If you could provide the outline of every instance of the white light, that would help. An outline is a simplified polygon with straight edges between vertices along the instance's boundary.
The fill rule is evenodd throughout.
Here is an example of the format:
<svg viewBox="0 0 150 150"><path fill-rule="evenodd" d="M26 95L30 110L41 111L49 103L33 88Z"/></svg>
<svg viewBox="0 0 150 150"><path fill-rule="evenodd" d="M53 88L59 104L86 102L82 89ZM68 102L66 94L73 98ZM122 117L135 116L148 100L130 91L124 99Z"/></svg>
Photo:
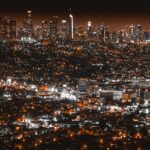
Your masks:
<svg viewBox="0 0 150 150"><path fill-rule="evenodd" d="M70 14L70 18L73 18L73 16L74 15Z"/></svg>
<svg viewBox="0 0 150 150"><path fill-rule="evenodd" d="M65 84L63 84L63 87L67 87L67 85Z"/></svg>
<svg viewBox="0 0 150 150"><path fill-rule="evenodd" d="M145 113L148 114L149 113L149 109L145 109Z"/></svg>
<svg viewBox="0 0 150 150"><path fill-rule="evenodd" d="M92 26L91 21L88 21L88 27L91 27Z"/></svg>
<svg viewBox="0 0 150 150"><path fill-rule="evenodd" d="M28 40L31 41L31 37L28 37Z"/></svg>
<svg viewBox="0 0 150 150"><path fill-rule="evenodd" d="M54 117L53 120L55 122L57 122L58 121L56 117Z"/></svg>
<svg viewBox="0 0 150 150"><path fill-rule="evenodd" d="M62 23L66 23L66 20L62 20Z"/></svg>
<svg viewBox="0 0 150 150"><path fill-rule="evenodd" d="M71 36L72 40L74 37L74 31L73 20L73 16L74 15L70 14L71 27Z"/></svg>
<svg viewBox="0 0 150 150"><path fill-rule="evenodd" d="M31 85L31 89L35 89L37 87L35 85Z"/></svg>
<svg viewBox="0 0 150 150"><path fill-rule="evenodd" d="M7 84L11 84L12 83L12 79L10 78L7 79Z"/></svg>

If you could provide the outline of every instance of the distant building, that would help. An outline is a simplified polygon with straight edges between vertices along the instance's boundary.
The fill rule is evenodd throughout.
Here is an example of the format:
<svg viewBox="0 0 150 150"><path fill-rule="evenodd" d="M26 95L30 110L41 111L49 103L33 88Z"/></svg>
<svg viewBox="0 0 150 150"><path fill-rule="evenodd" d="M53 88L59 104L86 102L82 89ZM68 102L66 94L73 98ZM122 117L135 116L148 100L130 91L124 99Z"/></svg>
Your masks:
<svg viewBox="0 0 150 150"><path fill-rule="evenodd" d="M140 43L138 42L143 42L144 32L143 26L139 25L130 25L129 28L130 41L133 43L137 42Z"/></svg>
<svg viewBox="0 0 150 150"><path fill-rule="evenodd" d="M125 42L126 36L126 35L125 31L121 30L123 31L119 31L118 36L118 43L122 43Z"/></svg>
<svg viewBox="0 0 150 150"><path fill-rule="evenodd" d="M109 40L110 36L109 29L108 31L108 26L104 25L101 25L100 27L100 31L99 36L101 41L106 42Z"/></svg>
<svg viewBox="0 0 150 150"><path fill-rule="evenodd" d="M78 92L82 95L83 94L87 94L88 84L88 80L86 79L79 79L78 82Z"/></svg>
<svg viewBox="0 0 150 150"><path fill-rule="evenodd" d="M43 20L41 24L42 36L42 38L47 38L48 34L48 22Z"/></svg>
<svg viewBox="0 0 150 150"><path fill-rule="evenodd" d="M107 90L100 90L100 97L105 99L106 100L119 100L123 98L123 94L124 92L123 91L119 91Z"/></svg>
<svg viewBox="0 0 150 150"><path fill-rule="evenodd" d="M114 32L112 32L110 36L111 40L112 43L116 43L117 41L117 34L114 30Z"/></svg>
<svg viewBox="0 0 150 150"><path fill-rule="evenodd" d="M27 15L28 14L26 19L24 19L23 26L24 30L27 34L28 37L33 37L33 29L32 16L32 12L31 11L27 11Z"/></svg>
<svg viewBox="0 0 150 150"><path fill-rule="evenodd" d="M73 39L74 37L74 21L73 16L70 12L68 22L68 37L69 39Z"/></svg>
<svg viewBox="0 0 150 150"><path fill-rule="evenodd" d="M4 18L0 18L0 40L12 40L16 39L16 21L14 20L10 17L6 17Z"/></svg>
<svg viewBox="0 0 150 150"><path fill-rule="evenodd" d="M32 17L32 13L29 9L29 11L27 11L27 18L23 20L23 23L22 28L21 26L18 30L18 35L17 35L19 39L29 39L33 38L34 34L33 36L33 26Z"/></svg>
<svg viewBox="0 0 150 150"><path fill-rule="evenodd" d="M61 36L63 39L67 37L67 21L66 20L62 20L61 23Z"/></svg>
<svg viewBox="0 0 150 150"><path fill-rule="evenodd" d="M40 26L36 26L34 29L34 35L36 39L40 40L48 38L49 34L48 29L48 22L43 20L44 21L42 21Z"/></svg>
<svg viewBox="0 0 150 150"><path fill-rule="evenodd" d="M93 31L92 22L90 21L88 21L87 26L87 33L88 37L92 37L93 35Z"/></svg>
<svg viewBox="0 0 150 150"><path fill-rule="evenodd" d="M145 31L144 34L144 41L146 42L150 42L150 31Z"/></svg>
<svg viewBox="0 0 150 150"><path fill-rule="evenodd" d="M56 38L57 37L58 29L58 17L56 16L52 16L52 19L50 20L49 29L50 38Z"/></svg>

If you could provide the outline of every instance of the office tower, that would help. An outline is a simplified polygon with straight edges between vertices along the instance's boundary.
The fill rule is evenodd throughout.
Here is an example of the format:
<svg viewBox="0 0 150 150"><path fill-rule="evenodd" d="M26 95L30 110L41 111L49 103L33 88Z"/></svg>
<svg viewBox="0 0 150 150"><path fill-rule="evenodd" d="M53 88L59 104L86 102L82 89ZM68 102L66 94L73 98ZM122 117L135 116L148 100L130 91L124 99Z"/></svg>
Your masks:
<svg viewBox="0 0 150 150"><path fill-rule="evenodd" d="M142 42L143 42L144 34L143 26L139 25L130 25L129 28L130 38L132 43L139 42L137 43Z"/></svg>
<svg viewBox="0 0 150 150"><path fill-rule="evenodd" d="M87 33L88 37L92 37L93 34L93 30L91 21L88 21L87 26Z"/></svg>
<svg viewBox="0 0 150 150"><path fill-rule="evenodd" d="M134 43L136 41L135 28L133 24L131 25L130 25L129 29L130 27L130 34L131 42Z"/></svg>
<svg viewBox="0 0 150 150"><path fill-rule="evenodd" d="M87 24L88 30L89 30L92 26L91 20L90 22L89 20Z"/></svg>
<svg viewBox="0 0 150 150"><path fill-rule="evenodd" d="M41 34L42 38L47 38L48 36L48 22L43 20L41 24Z"/></svg>
<svg viewBox="0 0 150 150"><path fill-rule="evenodd" d="M32 37L33 32L33 28L32 17L32 12L30 10L28 11L27 12L28 15L27 18L24 23L24 27L26 28L30 38L31 37Z"/></svg>
<svg viewBox="0 0 150 150"><path fill-rule="evenodd" d="M68 25L68 35L69 39L73 39L74 37L74 23L73 16L70 12L69 16Z"/></svg>
<svg viewBox="0 0 150 150"><path fill-rule="evenodd" d="M150 31L145 31L144 34L144 41L146 42L150 42Z"/></svg>
<svg viewBox="0 0 150 150"><path fill-rule="evenodd" d="M117 34L114 30L114 32L112 32L111 37L111 41L112 43L116 43L117 41Z"/></svg>
<svg viewBox="0 0 150 150"><path fill-rule="evenodd" d="M29 11L27 11L27 15L26 19L23 20L22 28L21 26L18 30L18 38L21 39L27 39L25 40L33 38L34 34L33 36L33 28L32 17L32 13L29 9Z"/></svg>
<svg viewBox="0 0 150 150"><path fill-rule="evenodd" d="M109 30L109 26L103 25L101 25L100 28L100 37L101 41L106 42L110 39L110 34L108 28Z"/></svg>
<svg viewBox="0 0 150 150"><path fill-rule="evenodd" d="M134 43L139 43L143 42L144 38L144 30L143 26L138 24L136 25L130 24L132 25L127 26L127 37L129 40L129 42Z"/></svg>
<svg viewBox="0 0 150 150"><path fill-rule="evenodd" d="M136 28L137 42L139 43L143 42L144 38L144 31L143 26L138 24L137 26L136 24Z"/></svg>
<svg viewBox="0 0 150 150"><path fill-rule="evenodd" d="M67 21L66 20L62 20L61 23L61 36L64 40L67 36Z"/></svg>
<svg viewBox="0 0 150 150"><path fill-rule="evenodd" d="M56 38L57 37L58 29L58 17L56 16L52 16L52 19L50 21L49 28L50 38Z"/></svg>
<svg viewBox="0 0 150 150"><path fill-rule="evenodd" d="M120 43L124 43L126 40L126 34L124 30L122 30L118 32L118 42Z"/></svg>
<svg viewBox="0 0 150 150"><path fill-rule="evenodd" d="M27 11L28 16L27 17L27 23L32 29L32 13L29 9L29 11Z"/></svg>
<svg viewBox="0 0 150 150"><path fill-rule="evenodd" d="M80 38L84 38L85 36L85 27L83 26L78 26L76 29L76 33Z"/></svg>
<svg viewBox="0 0 150 150"><path fill-rule="evenodd" d="M10 17L6 17L4 18L0 18L0 40L12 40L16 39L16 21L14 20Z"/></svg>
<svg viewBox="0 0 150 150"><path fill-rule="evenodd" d="M41 40L47 38L48 38L49 33L48 30L48 25L47 21L44 21L44 19L41 23L41 25L36 26L34 29L34 34L36 39Z"/></svg>

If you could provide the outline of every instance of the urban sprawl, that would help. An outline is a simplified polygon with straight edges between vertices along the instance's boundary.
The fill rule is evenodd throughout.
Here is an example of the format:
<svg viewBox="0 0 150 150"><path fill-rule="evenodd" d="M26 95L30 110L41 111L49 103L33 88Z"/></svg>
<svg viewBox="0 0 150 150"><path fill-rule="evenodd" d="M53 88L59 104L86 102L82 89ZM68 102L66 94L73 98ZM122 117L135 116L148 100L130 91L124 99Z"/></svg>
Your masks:
<svg viewBox="0 0 150 150"><path fill-rule="evenodd" d="M25 150L29 149L44 150L114 150L148 150L150 147L150 42L150 32L141 25L127 25L124 29L117 31L113 30L111 27L104 24L93 26L91 21L88 21L86 26L75 26L74 17L70 12L67 18L59 22L58 16L52 16L49 21L42 21L40 25L33 25L32 11L27 11L27 17L23 21L22 25L16 27L16 21L11 17L0 18L0 150Z"/></svg>

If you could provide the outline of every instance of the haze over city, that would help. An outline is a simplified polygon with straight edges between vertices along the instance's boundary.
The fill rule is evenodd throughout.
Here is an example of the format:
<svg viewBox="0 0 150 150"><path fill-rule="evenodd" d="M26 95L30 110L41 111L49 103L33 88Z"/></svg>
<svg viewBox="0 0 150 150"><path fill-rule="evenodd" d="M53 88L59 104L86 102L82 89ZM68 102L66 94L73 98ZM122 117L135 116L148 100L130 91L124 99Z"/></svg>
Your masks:
<svg viewBox="0 0 150 150"><path fill-rule="evenodd" d="M21 19L25 16L24 12L30 9L33 11L34 22L37 23L44 19L48 19L53 15L58 15L60 19L61 18L65 18L68 13L69 8L72 8L72 11L75 17L76 24L80 24L84 25L87 20L91 20L96 24L105 23L111 25L115 27L123 26L125 24L131 24L131 23L144 25L147 29L149 26L149 21L148 21L150 17L149 2L146 0L140 1L132 0L72 0L74 1L66 0L38 0L40 1L32 0L22 0L24 1L16 0L2 0L1 3L0 8L0 12L2 16L8 16L15 17L18 21L19 24L22 20Z"/></svg>

